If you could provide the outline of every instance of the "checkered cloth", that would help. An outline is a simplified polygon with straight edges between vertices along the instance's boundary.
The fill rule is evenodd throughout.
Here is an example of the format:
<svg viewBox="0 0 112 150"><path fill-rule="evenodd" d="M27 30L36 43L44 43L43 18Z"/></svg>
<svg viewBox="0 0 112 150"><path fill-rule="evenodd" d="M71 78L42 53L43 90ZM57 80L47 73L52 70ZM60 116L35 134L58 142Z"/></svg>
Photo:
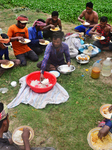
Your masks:
<svg viewBox="0 0 112 150"><path fill-rule="evenodd" d="M8 109L6 105L4 103L4 108L2 112L0 114L0 121L1 121L6 118L8 113Z"/></svg>

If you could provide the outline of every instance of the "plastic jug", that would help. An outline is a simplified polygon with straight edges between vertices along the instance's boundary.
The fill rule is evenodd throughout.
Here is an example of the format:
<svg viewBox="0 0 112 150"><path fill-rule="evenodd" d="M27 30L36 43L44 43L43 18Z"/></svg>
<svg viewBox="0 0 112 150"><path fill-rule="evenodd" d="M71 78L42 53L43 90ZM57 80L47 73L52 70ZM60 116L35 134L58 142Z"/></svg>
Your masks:
<svg viewBox="0 0 112 150"><path fill-rule="evenodd" d="M111 58L109 57L107 57L105 61L103 61L102 71L102 75L105 76L110 76L111 74L111 69L112 65Z"/></svg>
<svg viewBox="0 0 112 150"><path fill-rule="evenodd" d="M99 78L101 70L101 64L100 63L101 59L97 61L93 64L92 72L91 73L91 77L95 79Z"/></svg>

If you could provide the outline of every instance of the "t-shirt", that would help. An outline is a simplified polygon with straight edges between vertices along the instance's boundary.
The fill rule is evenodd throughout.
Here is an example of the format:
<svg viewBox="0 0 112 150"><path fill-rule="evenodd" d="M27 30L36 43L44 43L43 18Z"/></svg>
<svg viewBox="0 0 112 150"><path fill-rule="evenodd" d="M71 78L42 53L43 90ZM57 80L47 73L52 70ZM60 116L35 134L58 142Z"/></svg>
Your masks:
<svg viewBox="0 0 112 150"><path fill-rule="evenodd" d="M50 63L55 66L56 66L60 65L65 64L65 57L66 59L66 63L70 62L70 58L69 49L68 45L64 42L63 41L58 52L57 51L53 45L52 42L48 44L45 51L44 56L41 67L42 72L43 74L46 69L46 66L49 59L50 61Z"/></svg>
<svg viewBox="0 0 112 150"><path fill-rule="evenodd" d="M37 48L39 45L39 39L43 39L42 31L38 31L38 33L35 26L34 27L30 27L28 28L29 38L31 41L32 42L28 43L28 46L32 49L34 49L32 48L36 46Z"/></svg>
<svg viewBox="0 0 112 150"><path fill-rule="evenodd" d="M0 138L0 150L20 150L18 146L14 144L11 145L9 142L7 138Z"/></svg>
<svg viewBox="0 0 112 150"><path fill-rule="evenodd" d="M22 29L17 27L15 24L9 27L7 35L9 36L9 38L20 36L28 39L29 38L28 35L28 29L26 27ZM13 41L12 44L12 45L14 52L15 56L21 54L25 53L31 50L28 46L27 44L23 44L17 41Z"/></svg>

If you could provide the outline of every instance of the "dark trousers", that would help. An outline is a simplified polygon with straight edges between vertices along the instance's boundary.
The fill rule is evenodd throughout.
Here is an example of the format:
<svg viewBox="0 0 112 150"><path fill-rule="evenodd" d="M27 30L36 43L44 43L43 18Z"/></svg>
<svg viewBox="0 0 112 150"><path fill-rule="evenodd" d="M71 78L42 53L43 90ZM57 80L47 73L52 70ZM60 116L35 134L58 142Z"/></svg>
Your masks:
<svg viewBox="0 0 112 150"><path fill-rule="evenodd" d="M43 37L48 40L49 38L53 39L52 38L53 31L48 30L44 30L46 31L43 31Z"/></svg>
<svg viewBox="0 0 112 150"><path fill-rule="evenodd" d="M50 71L50 63L51 65L50 61L48 61L46 67L46 71ZM37 66L40 70L41 68L42 60L41 62L40 60L37 64Z"/></svg>
<svg viewBox="0 0 112 150"><path fill-rule="evenodd" d="M44 45L37 47L35 46L30 48L38 55L44 52L46 46L42 46Z"/></svg>
<svg viewBox="0 0 112 150"><path fill-rule="evenodd" d="M16 58L20 60L21 62L20 66L21 65L22 66L26 66L27 64L26 58L27 58L33 61L38 61L38 57L36 53L32 50L31 50L27 52L19 55L16 55Z"/></svg>

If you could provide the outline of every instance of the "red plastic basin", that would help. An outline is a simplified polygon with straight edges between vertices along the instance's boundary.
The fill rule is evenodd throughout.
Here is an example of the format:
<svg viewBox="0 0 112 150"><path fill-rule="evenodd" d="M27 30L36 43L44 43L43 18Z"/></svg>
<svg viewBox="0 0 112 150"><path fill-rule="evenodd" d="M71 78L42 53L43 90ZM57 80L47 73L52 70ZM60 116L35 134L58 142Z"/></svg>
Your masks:
<svg viewBox="0 0 112 150"><path fill-rule="evenodd" d="M49 79L49 83L52 84L51 86L43 88L35 87L34 87L30 85L32 80L40 80L40 71L36 71L31 73L26 77L26 82L28 85L34 92L39 93L44 93L52 89L54 85L55 85L57 80L55 76L51 73L45 71L44 73L44 77Z"/></svg>

